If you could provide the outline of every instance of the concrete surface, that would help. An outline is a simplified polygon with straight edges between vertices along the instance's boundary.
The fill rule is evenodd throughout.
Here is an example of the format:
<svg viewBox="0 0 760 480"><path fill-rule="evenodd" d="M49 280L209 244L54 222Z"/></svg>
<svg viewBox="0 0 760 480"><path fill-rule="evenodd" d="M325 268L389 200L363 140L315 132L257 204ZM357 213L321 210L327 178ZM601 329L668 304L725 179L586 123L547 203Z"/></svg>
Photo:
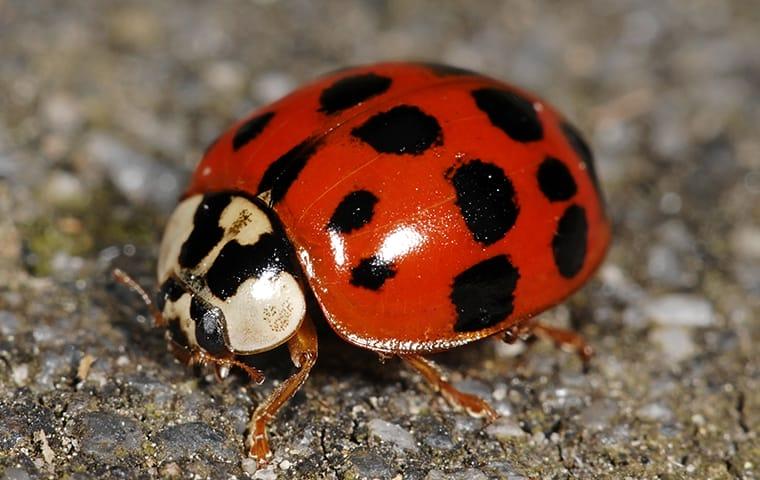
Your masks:
<svg viewBox="0 0 760 480"><path fill-rule="evenodd" d="M85 1L0 0L0 478L370 478L393 479L575 478L757 478L760 467L760 365L758 354L760 299L760 9L755 1L416 1ZM585 372L578 359L540 342L514 348L487 341L438 357L462 389L484 395L503 416L490 426L453 411L394 359L381 365L376 357L344 345L323 331L319 367L270 430L276 457L263 471L242 456L242 433L249 412L273 387L272 380L256 388L236 374L222 384L178 365L167 352L160 332L149 329L139 300L110 281L108 270L120 265L151 288L161 226L205 146L234 119L316 75L341 66L391 58L426 59L482 70L540 93L577 122L593 143L617 238L606 263L590 286L545 316L546 321L578 328L598 351ZM286 356L275 354L255 360L273 379L288 373Z"/></svg>

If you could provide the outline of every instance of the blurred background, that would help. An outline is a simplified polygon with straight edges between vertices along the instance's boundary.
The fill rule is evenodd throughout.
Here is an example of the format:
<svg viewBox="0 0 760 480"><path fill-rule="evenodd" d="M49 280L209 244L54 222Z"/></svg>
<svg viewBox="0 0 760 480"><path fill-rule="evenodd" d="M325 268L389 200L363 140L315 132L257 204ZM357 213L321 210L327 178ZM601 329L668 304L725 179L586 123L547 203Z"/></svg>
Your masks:
<svg viewBox="0 0 760 480"><path fill-rule="evenodd" d="M72 477L349 478L654 478L757 478L760 467L760 362L758 358L760 291L760 5L757 1L686 0L482 1L178 1L0 0L0 478ZM539 342L526 349L487 342L441 357L459 387L490 399L503 416L489 427L450 409L394 361L380 366L373 357L350 351L361 368L349 369L327 359L272 428L273 466L260 471L242 456L242 432L249 411L274 385L252 388L239 376L218 385L172 361L158 332L148 329L140 302L112 285L107 272L119 264L151 288L160 231L205 147L236 119L330 69L389 59L430 60L480 71L536 92L574 120L593 146L616 237L608 259L593 284L545 317L548 322L579 329L599 352L585 371L577 359Z"/></svg>

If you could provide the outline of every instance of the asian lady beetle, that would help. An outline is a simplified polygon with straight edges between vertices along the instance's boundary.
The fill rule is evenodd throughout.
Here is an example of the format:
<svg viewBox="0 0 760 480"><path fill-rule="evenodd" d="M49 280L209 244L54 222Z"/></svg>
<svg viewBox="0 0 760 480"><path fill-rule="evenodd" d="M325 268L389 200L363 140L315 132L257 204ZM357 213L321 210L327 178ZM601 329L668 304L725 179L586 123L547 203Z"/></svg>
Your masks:
<svg viewBox="0 0 760 480"><path fill-rule="evenodd" d="M543 326L530 319L579 288L602 261L611 237L590 150L576 129L551 107L530 93L470 71L433 64L388 63L348 69L319 79L242 120L217 139L203 157L182 200L170 218L160 247L156 323L165 326L171 348L185 363L212 363L223 378L233 365L245 369L255 381L263 381L262 374L239 359L287 344L297 371L252 413L247 440L250 454L263 463L271 455L266 435L266 425L304 382L317 357L317 339L312 319L325 318L338 335L350 343L387 355L397 355L421 374L452 403L475 415L494 418L494 410L483 399L457 391L423 354L445 350L500 333L510 342L522 333L539 333L589 354L589 349L575 333ZM122 272L118 277L137 288Z"/></svg>

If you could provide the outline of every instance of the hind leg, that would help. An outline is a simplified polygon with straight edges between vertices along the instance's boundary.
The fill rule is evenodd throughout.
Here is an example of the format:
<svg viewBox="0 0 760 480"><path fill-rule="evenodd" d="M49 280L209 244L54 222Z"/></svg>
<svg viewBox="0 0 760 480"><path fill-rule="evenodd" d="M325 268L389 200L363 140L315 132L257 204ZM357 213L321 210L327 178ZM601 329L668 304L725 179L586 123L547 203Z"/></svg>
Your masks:
<svg viewBox="0 0 760 480"><path fill-rule="evenodd" d="M514 325L505 331L503 335L503 341L510 344L527 335L534 335L541 338L553 341L557 347L574 352L578 355L584 363L587 363L594 354L593 348L586 342L583 336L571 330L546 325L532 319L518 324Z"/></svg>

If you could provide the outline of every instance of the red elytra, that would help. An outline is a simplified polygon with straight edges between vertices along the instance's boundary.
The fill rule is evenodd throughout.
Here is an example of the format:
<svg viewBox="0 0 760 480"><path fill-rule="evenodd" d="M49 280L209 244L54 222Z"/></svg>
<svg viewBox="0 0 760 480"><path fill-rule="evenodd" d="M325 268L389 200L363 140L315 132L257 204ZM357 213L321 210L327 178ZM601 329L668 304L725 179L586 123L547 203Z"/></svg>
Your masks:
<svg viewBox="0 0 760 480"><path fill-rule="evenodd" d="M288 185L272 206L304 265L312 289L331 327L348 342L387 353L435 352L499 333L561 301L585 282L603 258L611 237L588 148L572 126L548 104L523 90L468 71L425 64L387 63L344 70L317 80L240 121L214 142L196 170L186 195L234 189L256 195L274 184L262 180L268 171ZM437 121L441 134L432 141L422 133L420 143L431 143L421 153L386 151L406 146L403 139L377 149L359 138L356 131L377 115L400 106L413 106ZM504 318L493 318L473 305L457 305L451 294L455 279L474 266L502 255L509 261L495 273L473 272L475 285L461 294L477 297L477 281L488 284L519 272L501 282L507 288L514 282L513 290L500 298L484 298L481 310L493 309ZM326 227L345 196L358 191L370 192L376 199L370 222L343 234ZM489 173L502 171L512 189L517 215L487 205L478 213L478 193L505 201L495 185L489 185ZM498 108L507 108L503 116L519 114L526 104L534 110L541 132L521 127L520 120L500 119ZM379 288L363 288L352 283L352 272L363 263L374 275ZM559 161L559 169L547 168L549 196L540 188L539 169L548 158ZM285 159L296 167L269 170L308 138L314 147ZM507 92L493 95L490 106L479 108L474 91ZM459 197L454 180L471 171L473 178L462 177L463 188L472 190ZM390 138L414 127L413 117L405 127L386 133ZM557 255L564 255L567 265L565 275L559 269ZM476 217L474 230L466 221L466 214ZM575 191L563 184L568 171ZM376 259L383 250L393 259ZM251 123L253 134L241 140ZM331 100L325 92L332 88L337 91ZM511 300L512 305L489 305ZM563 217L567 228L559 232ZM503 224L489 229L488 222ZM463 212L463 204L473 211Z"/></svg>
<svg viewBox="0 0 760 480"><path fill-rule="evenodd" d="M610 240L610 226L605 214L590 150L575 128L550 106L532 94L473 72L435 64L387 63L347 69L324 77L241 120L214 142L198 166L182 201L168 222L159 257L159 293L154 315L157 325L169 328L169 346L186 363L214 364L221 378L234 366L245 370L255 381L263 381L263 374L241 358L287 343L297 371L278 386L252 414L247 441L250 454L263 464L271 455L266 434L267 423L304 382L317 357L317 338L312 319L324 316L336 332L348 342L387 355L398 355L448 400L472 414L493 419L497 414L483 399L456 390L422 354L444 350L503 332L506 342L531 331L577 349L586 358L591 350L577 334L537 324L531 317L557 303L579 288L602 261ZM114 272L119 280L139 292L151 307L149 297L123 271ZM322 312L308 312L306 297L313 295Z"/></svg>

